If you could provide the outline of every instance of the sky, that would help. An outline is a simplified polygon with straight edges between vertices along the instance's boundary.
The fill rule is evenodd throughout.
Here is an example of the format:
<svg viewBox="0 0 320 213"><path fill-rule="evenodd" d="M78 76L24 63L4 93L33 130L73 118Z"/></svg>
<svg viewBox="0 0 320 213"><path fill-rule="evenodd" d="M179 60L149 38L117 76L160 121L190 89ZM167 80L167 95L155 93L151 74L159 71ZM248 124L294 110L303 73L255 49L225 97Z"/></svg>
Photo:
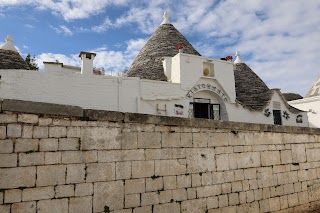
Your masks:
<svg viewBox="0 0 320 213"><path fill-rule="evenodd" d="M15 44L23 58L29 53L35 56L40 69L43 69L43 61L59 61L67 65L80 66L81 61L78 56L81 50L98 53L93 63L96 68L104 68L107 74L114 74L128 69L132 62L148 39L157 28L163 20L164 11L168 12L170 21L204 57L219 58L229 55L234 56L236 51L241 52L241 59L271 88L280 88L282 92L293 92L305 96L307 92L320 75L320 61L318 56L320 48L320 0L182 0L48 0L0 0L0 45L7 35L12 35Z"/></svg>

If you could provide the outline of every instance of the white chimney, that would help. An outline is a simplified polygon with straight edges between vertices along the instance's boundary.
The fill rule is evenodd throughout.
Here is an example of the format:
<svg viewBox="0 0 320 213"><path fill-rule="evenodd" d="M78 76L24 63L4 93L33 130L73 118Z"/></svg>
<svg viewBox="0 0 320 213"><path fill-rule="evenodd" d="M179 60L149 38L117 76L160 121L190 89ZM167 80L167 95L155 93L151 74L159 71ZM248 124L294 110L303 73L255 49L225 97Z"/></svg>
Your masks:
<svg viewBox="0 0 320 213"><path fill-rule="evenodd" d="M80 52L79 57L81 57L82 61L81 70L81 74L89 76L89 75L93 75L93 62L94 58L96 55L96 53L84 52Z"/></svg>

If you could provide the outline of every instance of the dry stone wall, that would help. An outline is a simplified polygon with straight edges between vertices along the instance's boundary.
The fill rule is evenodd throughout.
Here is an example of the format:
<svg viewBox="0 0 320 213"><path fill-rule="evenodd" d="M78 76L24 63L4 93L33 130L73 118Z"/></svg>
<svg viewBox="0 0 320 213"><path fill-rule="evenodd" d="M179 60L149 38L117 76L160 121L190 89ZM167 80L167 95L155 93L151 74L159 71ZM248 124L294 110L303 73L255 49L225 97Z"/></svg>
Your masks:
<svg viewBox="0 0 320 213"><path fill-rule="evenodd" d="M29 103L25 109L20 101L15 105L3 103L0 104L0 160L0 213L86 213L90 212L137 213L173 213L177 212L204 213L224 212L228 213L261 212L317 212L320 208L320 129L299 128L201 120L195 120L113 112L84 110L82 117L72 115L72 111L61 108L61 113L54 111L58 116L48 112L37 103ZM42 113L31 113L35 104Z"/></svg>

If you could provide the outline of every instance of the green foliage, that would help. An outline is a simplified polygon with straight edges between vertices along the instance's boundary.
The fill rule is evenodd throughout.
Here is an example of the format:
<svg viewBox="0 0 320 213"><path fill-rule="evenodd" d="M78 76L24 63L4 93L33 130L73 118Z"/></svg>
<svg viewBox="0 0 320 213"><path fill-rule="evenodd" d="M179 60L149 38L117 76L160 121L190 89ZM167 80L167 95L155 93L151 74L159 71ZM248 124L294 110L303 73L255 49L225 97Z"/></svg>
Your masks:
<svg viewBox="0 0 320 213"><path fill-rule="evenodd" d="M29 66L30 70L39 70L38 64L36 63L35 56L34 56L31 58L30 54L28 54L25 59L26 64Z"/></svg>

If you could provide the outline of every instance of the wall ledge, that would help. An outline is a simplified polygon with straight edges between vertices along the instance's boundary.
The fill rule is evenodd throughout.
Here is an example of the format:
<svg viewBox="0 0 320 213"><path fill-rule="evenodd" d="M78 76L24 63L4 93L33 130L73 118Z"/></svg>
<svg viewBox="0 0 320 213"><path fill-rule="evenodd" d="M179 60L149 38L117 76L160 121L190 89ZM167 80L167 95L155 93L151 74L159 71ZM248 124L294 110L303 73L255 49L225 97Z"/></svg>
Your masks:
<svg viewBox="0 0 320 213"><path fill-rule="evenodd" d="M71 117L83 117L83 110L81 107L68 105L64 105L48 103L39 102L35 102L19 100L7 99L3 99L2 102L2 111L20 112L23 113L41 114L48 115L73 116Z"/></svg>
<svg viewBox="0 0 320 213"><path fill-rule="evenodd" d="M218 129L225 129L235 131L239 130L244 131L275 132L276 133L286 133L313 134L320 135L320 128L297 127L291 126L285 126L249 123L218 121L206 119L194 119L174 117L143 114L101 110L86 109L76 106L47 103L26 101L20 100L4 99L0 101L0 112L4 111L22 113L27 113L51 116L79 117L85 120L94 121L106 121L124 123L133 123L152 124L172 126L178 126L203 128Z"/></svg>

